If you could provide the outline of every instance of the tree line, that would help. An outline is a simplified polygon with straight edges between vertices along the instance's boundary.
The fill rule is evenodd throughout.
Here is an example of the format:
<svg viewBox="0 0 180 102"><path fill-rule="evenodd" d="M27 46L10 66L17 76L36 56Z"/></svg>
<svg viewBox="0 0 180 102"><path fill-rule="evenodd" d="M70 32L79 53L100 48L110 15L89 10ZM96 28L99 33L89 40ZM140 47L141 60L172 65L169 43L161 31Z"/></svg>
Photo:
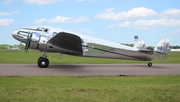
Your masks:
<svg viewBox="0 0 180 102"><path fill-rule="evenodd" d="M19 45L14 44L16 45L3 44L0 44L0 49L8 49L8 47L11 48L15 48L24 49L25 45L21 44Z"/></svg>

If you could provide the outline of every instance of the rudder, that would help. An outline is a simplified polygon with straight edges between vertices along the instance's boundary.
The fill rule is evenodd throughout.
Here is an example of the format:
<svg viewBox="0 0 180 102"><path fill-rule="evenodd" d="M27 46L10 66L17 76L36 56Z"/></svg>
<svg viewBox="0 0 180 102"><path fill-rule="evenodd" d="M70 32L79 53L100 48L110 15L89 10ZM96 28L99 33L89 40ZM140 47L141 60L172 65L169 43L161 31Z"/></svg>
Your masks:
<svg viewBox="0 0 180 102"><path fill-rule="evenodd" d="M162 60L164 60L168 58L170 51L170 40L167 38L165 38L161 40L156 46L154 50L154 53L157 59Z"/></svg>

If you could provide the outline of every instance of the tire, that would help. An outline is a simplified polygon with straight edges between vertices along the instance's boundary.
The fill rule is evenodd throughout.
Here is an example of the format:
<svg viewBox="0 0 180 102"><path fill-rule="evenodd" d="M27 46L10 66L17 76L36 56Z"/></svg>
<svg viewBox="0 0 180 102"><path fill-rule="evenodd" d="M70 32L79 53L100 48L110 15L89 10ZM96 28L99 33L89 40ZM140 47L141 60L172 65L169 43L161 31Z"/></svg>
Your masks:
<svg viewBox="0 0 180 102"><path fill-rule="evenodd" d="M150 62L148 62L148 66L151 67L152 65L152 63Z"/></svg>
<svg viewBox="0 0 180 102"><path fill-rule="evenodd" d="M38 66L41 68L47 68L49 65L49 60L46 58L40 57L38 60Z"/></svg>

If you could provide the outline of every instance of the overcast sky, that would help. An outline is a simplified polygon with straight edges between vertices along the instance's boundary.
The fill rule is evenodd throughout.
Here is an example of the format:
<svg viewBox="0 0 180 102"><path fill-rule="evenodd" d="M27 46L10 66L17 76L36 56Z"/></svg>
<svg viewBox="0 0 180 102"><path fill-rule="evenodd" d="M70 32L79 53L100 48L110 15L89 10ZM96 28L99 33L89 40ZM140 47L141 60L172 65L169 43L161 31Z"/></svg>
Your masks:
<svg viewBox="0 0 180 102"><path fill-rule="evenodd" d="M166 37L170 39L172 45L180 45L180 0L0 0L0 44L19 44L19 42L14 39L11 34L13 30L29 26L50 26L72 31L75 32L99 38L118 43L134 43L134 37L136 34L139 38L139 40L144 40L147 46L156 45L161 39Z"/></svg>

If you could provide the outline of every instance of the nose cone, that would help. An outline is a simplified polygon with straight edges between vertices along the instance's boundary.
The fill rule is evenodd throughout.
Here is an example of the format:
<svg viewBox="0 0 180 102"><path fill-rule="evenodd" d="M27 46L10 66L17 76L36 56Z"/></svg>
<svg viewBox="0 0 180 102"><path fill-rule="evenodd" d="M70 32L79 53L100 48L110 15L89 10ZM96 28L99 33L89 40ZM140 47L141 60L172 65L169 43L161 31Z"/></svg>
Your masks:
<svg viewBox="0 0 180 102"><path fill-rule="evenodd" d="M21 42L26 42L25 38L24 40L24 35L20 34L21 30L21 29L17 30L16 30L12 32L12 34L13 38Z"/></svg>
<svg viewBox="0 0 180 102"><path fill-rule="evenodd" d="M16 30L12 32L12 35L15 39L16 37L17 36L19 31L17 30Z"/></svg>

